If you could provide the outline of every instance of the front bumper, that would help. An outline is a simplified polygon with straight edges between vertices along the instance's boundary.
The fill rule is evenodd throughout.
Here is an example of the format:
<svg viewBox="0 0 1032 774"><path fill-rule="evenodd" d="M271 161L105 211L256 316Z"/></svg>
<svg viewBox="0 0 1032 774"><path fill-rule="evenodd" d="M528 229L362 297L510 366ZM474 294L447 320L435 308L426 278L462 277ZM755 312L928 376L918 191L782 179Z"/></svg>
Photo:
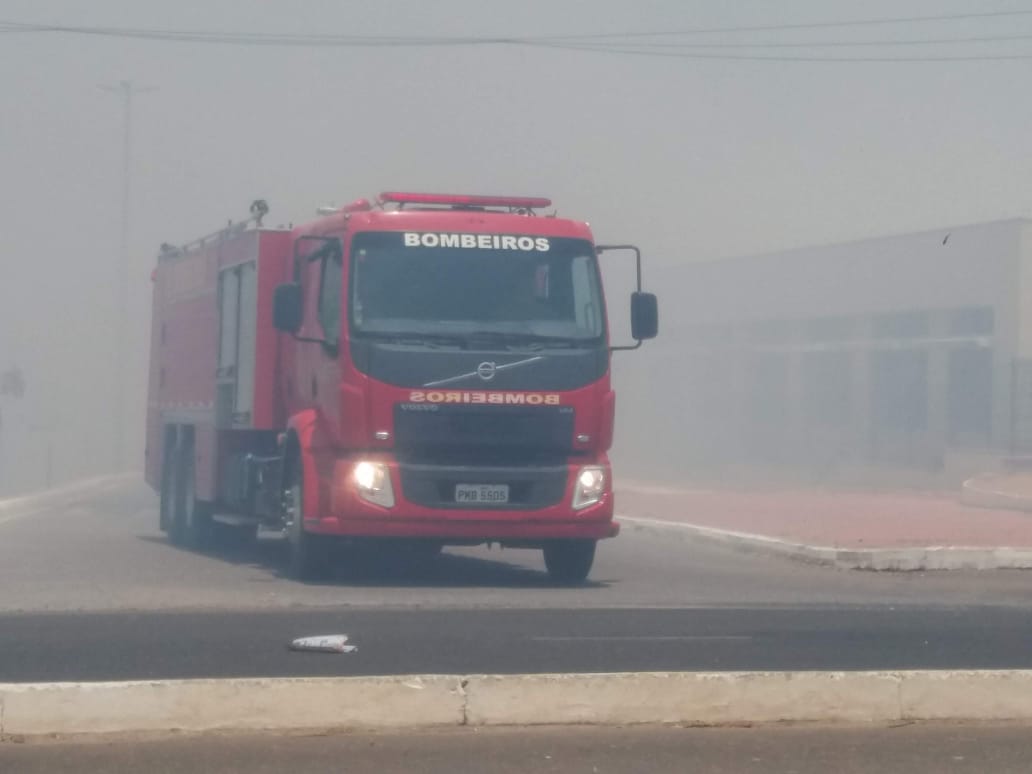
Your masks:
<svg viewBox="0 0 1032 774"><path fill-rule="evenodd" d="M614 520L586 521L535 521L527 520L503 522L488 520L483 521L438 519L376 519L334 518L306 522L306 529L319 534L349 537L416 538L440 540L444 542L451 540L464 543L471 542L530 543L557 539L603 539L615 537L621 528Z"/></svg>
<svg viewBox="0 0 1032 774"><path fill-rule="evenodd" d="M326 469L329 481L320 481L322 507L316 519L306 519L305 528L315 533L351 537L435 538L446 541L513 542L559 539L602 539L617 536L620 526L613 520L614 504L608 459L575 459L558 465L516 466L466 466L399 463L394 457L377 455L374 459L387 465L394 494L394 506L387 508L362 499L351 480L356 458L337 459ZM446 497L457 483L504 483L510 486L510 502L501 506L461 505ZM606 489L597 503L576 511L572 505L578 471L585 465L599 465L606 470Z"/></svg>

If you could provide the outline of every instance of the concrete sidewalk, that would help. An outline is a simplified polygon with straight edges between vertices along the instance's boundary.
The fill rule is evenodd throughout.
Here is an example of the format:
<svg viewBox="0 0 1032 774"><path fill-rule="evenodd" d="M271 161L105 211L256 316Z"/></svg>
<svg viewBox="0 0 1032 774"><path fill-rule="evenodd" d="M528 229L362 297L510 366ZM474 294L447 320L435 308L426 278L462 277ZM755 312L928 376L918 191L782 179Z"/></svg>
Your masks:
<svg viewBox="0 0 1032 774"><path fill-rule="evenodd" d="M906 570L1032 568L1032 513L1019 512L1025 502L1032 511L1032 476L1027 481L998 476L993 478L995 499L978 500L977 489L966 486L963 494L842 491L791 489L770 489L766 491L739 491L666 486L636 482L617 484L617 511L627 528L678 530L738 547L771 552L854 569Z"/></svg>

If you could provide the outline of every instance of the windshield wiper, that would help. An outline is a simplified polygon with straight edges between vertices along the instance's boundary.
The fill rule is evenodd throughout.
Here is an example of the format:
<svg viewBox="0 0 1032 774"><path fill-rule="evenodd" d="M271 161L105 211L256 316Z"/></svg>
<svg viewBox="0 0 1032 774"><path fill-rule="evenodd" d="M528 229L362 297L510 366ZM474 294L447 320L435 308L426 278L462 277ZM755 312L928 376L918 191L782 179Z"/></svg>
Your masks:
<svg viewBox="0 0 1032 774"><path fill-rule="evenodd" d="M478 342L499 342L507 344L509 349L571 348L577 347L581 348L590 346L593 340L581 337L572 337L554 336L521 332L495 331L475 331L464 335L468 346Z"/></svg>
<svg viewBox="0 0 1032 774"><path fill-rule="evenodd" d="M454 347L466 349L472 349L478 346L502 345L510 351L536 351L547 348L590 348L597 339L545 335L526 332L484 330L465 333L426 333L410 331L393 332L383 331L356 331L359 336L399 345L436 347Z"/></svg>
<svg viewBox="0 0 1032 774"><path fill-rule="evenodd" d="M359 331L360 336L372 338L389 343L413 346L449 347L464 347L465 341L462 336L447 334L403 332Z"/></svg>

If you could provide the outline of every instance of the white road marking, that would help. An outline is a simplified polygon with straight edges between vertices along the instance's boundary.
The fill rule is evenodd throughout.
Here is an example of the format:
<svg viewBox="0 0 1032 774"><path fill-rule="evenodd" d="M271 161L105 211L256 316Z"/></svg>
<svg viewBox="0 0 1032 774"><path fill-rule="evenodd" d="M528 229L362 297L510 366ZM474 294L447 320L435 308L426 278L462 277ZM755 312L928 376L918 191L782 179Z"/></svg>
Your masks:
<svg viewBox="0 0 1032 774"><path fill-rule="evenodd" d="M53 510L55 506L49 506L23 511L18 511L5 515L0 515L0 525L11 523L20 519L39 514Z"/></svg>
<svg viewBox="0 0 1032 774"><path fill-rule="evenodd" d="M531 637L532 641L550 642L603 641L747 641L755 638L748 635L614 635L601 635L599 636L541 636Z"/></svg>
<svg viewBox="0 0 1032 774"><path fill-rule="evenodd" d="M139 476L135 474L116 474L72 483L52 490L0 500L0 525L49 511L60 510L64 512L71 508L83 507L85 500L93 496L114 491L127 482L135 479Z"/></svg>

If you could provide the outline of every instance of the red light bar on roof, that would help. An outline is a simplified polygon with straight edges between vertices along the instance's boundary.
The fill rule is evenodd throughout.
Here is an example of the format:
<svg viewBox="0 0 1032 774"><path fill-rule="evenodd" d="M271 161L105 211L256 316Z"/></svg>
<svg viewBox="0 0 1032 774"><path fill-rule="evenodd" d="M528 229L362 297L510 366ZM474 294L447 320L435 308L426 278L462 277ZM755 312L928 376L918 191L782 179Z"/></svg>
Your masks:
<svg viewBox="0 0 1032 774"><path fill-rule="evenodd" d="M410 204L425 204L482 207L507 207L527 209L545 208L551 206L551 200L543 197L464 195L394 192L385 192L380 194L380 202L385 203Z"/></svg>

